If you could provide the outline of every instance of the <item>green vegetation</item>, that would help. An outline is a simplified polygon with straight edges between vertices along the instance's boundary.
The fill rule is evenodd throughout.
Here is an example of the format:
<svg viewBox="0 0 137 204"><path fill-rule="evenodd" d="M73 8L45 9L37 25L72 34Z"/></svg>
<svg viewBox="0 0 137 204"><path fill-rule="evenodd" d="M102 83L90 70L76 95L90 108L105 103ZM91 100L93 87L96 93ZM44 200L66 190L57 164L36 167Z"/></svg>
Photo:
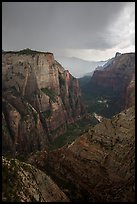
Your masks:
<svg viewBox="0 0 137 204"><path fill-rule="evenodd" d="M17 202L21 200L20 199L17 194L16 191L17 188L19 190L18 180L17 176L18 178L17 170L18 172L18 167L15 160L14 159L8 160L6 158L6 163L7 161L10 165L10 169L9 170L8 164L3 164L2 167L2 181L3 197L3 201L10 202L15 202L13 201Z"/></svg>
<svg viewBox="0 0 137 204"><path fill-rule="evenodd" d="M37 124L37 112L33 111L33 115L35 123L35 128Z"/></svg>
<svg viewBox="0 0 137 204"><path fill-rule="evenodd" d="M78 79L80 87L82 87L83 88L86 84L87 86L87 82L88 84L91 79L91 76L85 76L83 77Z"/></svg>
<svg viewBox="0 0 137 204"><path fill-rule="evenodd" d="M7 110L7 108L11 109L12 107L10 103L6 100L4 100L6 99L2 100L2 104L3 110Z"/></svg>
<svg viewBox="0 0 137 204"><path fill-rule="evenodd" d="M89 96L83 97L83 99L87 107L87 111L90 113L93 113L94 112L104 117L109 118L113 117L113 115L118 114L116 113L120 112L120 108L119 106L120 102L117 97L117 96L114 95L113 97L103 96ZM103 101L106 100L108 102L104 103ZM102 102L101 104L99 101L102 101Z"/></svg>
<svg viewBox="0 0 137 204"><path fill-rule="evenodd" d="M67 131L62 135L55 139L51 144L49 148L49 150L53 150L61 147L64 146L64 145L72 142L78 137L88 130L89 126L92 126L98 123L97 122L96 120L92 120L92 121L88 119L82 119L76 122L77 123L67 125Z"/></svg>
<svg viewBox="0 0 137 204"><path fill-rule="evenodd" d="M9 130L6 124L7 123L3 124L2 125L2 131L3 135L4 133L9 135Z"/></svg>
<svg viewBox="0 0 137 204"><path fill-rule="evenodd" d="M19 173L21 169L22 173L24 171L32 172L32 173L36 171L35 168L35 167L29 165L23 162L20 162L14 159L11 159L3 158L2 169L2 201L9 202L21 202L21 196L20 192L23 191L26 195L28 194L27 189L24 189L23 187L24 185L22 181L22 177ZM31 201L34 202L36 201L35 198L31 197ZM23 168L23 171L22 170Z"/></svg>
<svg viewBox="0 0 137 204"><path fill-rule="evenodd" d="M8 51L3 53L12 53L10 54L14 53L12 54L25 55L31 55L34 54L32 55L37 54L41 54L39 53L44 54L53 54L49 52L44 52L40 51L32 50L28 48L18 51Z"/></svg>
<svg viewBox="0 0 137 204"><path fill-rule="evenodd" d="M12 86L11 89L13 92L14 93L18 92L17 91L16 87L14 86Z"/></svg>
<svg viewBox="0 0 137 204"><path fill-rule="evenodd" d="M61 75L59 75L59 82L60 86L65 86L65 81Z"/></svg>
<svg viewBox="0 0 137 204"><path fill-rule="evenodd" d="M50 117L52 112L51 113L51 109L46 110L48 111L41 112L41 114L43 117L44 118L49 118Z"/></svg>
<svg viewBox="0 0 137 204"><path fill-rule="evenodd" d="M104 117L112 117L110 116L114 114L109 112L111 111L107 111L110 109L110 105L112 100L113 94L112 90L109 90L102 87L98 86L93 83L92 82L92 78L88 76L86 76L84 77L79 79L80 89L81 87L82 93L82 98L83 102L86 106L86 108L88 113L92 113L94 112ZM99 101L103 101L105 100L108 102L106 103L99 103ZM106 105L107 103L107 107Z"/></svg>
<svg viewBox="0 0 137 204"><path fill-rule="evenodd" d="M51 101L53 101L55 104L56 100L56 97L54 92L48 88L41 88L41 91L46 94L46 95L50 97Z"/></svg>
<svg viewBox="0 0 137 204"><path fill-rule="evenodd" d="M111 118L116 114L121 111L121 99L120 95L121 91L122 88L120 87L118 88L120 89L115 91L111 89L113 88L107 88L99 86L94 86L96 85L92 84L89 86L88 87L86 83L85 87L84 85L81 87L82 91L82 98L87 108L87 112L91 113L95 112L100 115L107 118ZM106 103L102 102L105 100L106 100ZM91 92L91 88L92 86L92 90ZM102 101L101 103L98 101Z"/></svg>

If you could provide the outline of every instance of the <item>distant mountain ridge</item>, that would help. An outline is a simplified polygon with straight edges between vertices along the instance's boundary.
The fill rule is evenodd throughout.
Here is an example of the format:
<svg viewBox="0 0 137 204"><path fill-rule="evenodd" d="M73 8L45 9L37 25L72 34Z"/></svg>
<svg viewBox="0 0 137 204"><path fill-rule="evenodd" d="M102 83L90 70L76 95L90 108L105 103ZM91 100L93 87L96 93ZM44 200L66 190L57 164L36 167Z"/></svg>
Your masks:
<svg viewBox="0 0 137 204"><path fill-rule="evenodd" d="M84 74L83 78L85 76L91 76L92 77L95 71L98 70L105 70L110 64L114 63L115 59L122 54L118 52L116 52L115 57L112 58L105 61L100 61L98 62L102 62L100 63L102 64L100 64L92 71L85 74ZM102 63L103 62L103 65Z"/></svg>
<svg viewBox="0 0 137 204"><path fill-rule="evenodd" d="M79 78L85 75L87 73L92 71L90 70L94 70L97 66L102 65L103 65L107 62L105 61L89 61L78 58L72 57L56 57L58 61L62 64L62 66L69 70L72 75L78 78Z"/></svg>
<svg viewBox="0 0 137 204"><path fill-rule="evenodd" d="M107 61L104 65L100 66L99 66L93 71L100 70L106 70L108 66L109 67L112 63L114 63L116 58L122 54L118 52L114 55L116 56L108 60Z"/></svg>

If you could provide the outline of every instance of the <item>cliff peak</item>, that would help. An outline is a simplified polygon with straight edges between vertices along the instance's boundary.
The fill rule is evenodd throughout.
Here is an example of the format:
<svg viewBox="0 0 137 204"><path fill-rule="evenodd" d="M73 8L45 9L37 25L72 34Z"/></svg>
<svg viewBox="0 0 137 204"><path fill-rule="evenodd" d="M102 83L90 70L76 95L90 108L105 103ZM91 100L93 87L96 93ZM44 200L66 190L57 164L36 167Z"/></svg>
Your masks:
<svg viewBox="0 0 137 204"><path fill-rule="evenodd" d="M21 54L26 55L39 54L49 54L53 55L53 53L49 52L41 51L33 50L29 48L25 48L25 49L17 51L4 51L4 53L16 54L20 54L21 56Z"/></svg>
<svg viewBox="0 0 137 204"><path fill-rule="evenodd" d="M115 58L121 55L121 53L120 52L116 52L115 57Z"/></svg>

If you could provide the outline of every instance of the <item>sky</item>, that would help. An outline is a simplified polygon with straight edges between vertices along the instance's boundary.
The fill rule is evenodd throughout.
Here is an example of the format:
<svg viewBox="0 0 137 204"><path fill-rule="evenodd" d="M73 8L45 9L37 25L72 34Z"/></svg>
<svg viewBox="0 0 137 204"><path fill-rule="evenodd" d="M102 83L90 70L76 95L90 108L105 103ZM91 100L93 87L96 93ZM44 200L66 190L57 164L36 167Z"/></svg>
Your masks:
<svg viewBox="0 0 137 204"><path fill-rule="evenodd" d="M2 49L6 51L9 50L20 50L26 48L42 51L53 52L55 57L76 57L84 60L93 61L107 60L108 59L114 57L116 52L126 53L127 52L135 52L135 2L2 2Z"/></svg>

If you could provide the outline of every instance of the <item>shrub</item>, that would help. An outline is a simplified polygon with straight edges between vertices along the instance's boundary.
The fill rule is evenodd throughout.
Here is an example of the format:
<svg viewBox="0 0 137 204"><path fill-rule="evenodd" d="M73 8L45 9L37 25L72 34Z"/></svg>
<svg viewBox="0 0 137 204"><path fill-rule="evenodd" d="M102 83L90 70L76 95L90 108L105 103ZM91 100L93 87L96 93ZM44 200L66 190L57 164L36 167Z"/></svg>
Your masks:
<svg viewBox="0 0 137 204"><path fill-rule="evenodd" d="M41 88L41 91L46 94L46 95L50 97L50 99L54 102L56 102L56 97L53 91L47 88Z"/></svg>

